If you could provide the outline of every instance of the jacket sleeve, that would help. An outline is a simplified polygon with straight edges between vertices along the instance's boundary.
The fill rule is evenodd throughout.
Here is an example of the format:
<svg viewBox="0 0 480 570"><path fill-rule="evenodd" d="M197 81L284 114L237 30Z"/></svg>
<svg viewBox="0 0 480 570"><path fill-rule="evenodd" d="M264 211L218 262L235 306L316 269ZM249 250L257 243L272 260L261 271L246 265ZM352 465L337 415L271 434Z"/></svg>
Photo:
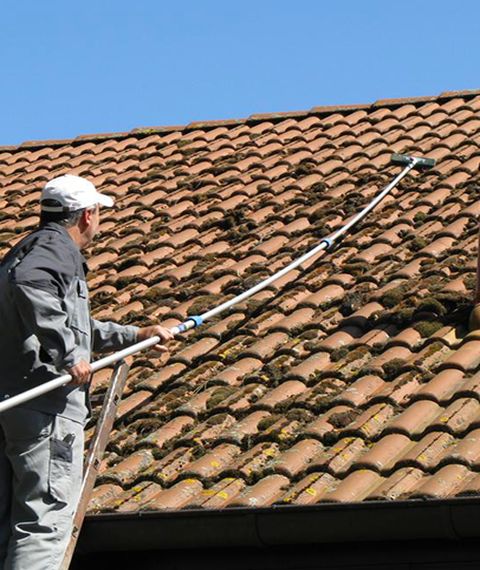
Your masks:
<svg viewBox="0 0 480 570"><path fill-rule="evenodd" d="M91 325L93 344L93 351L98 352L106 352L114 350L119 350L129 346L135 343L137 339L137 335L138 327L129 325L123 326L113 322L102 322L91 318Z"/></svg>
<svg viewBox="0 0 480 570"><path fill-rule="evenodd" d="M38 288L28 285L16 283L13 288L13 292L17 307L24 327L36 335L43 349L48 355L57 369L71 368L80 361L82 357L78 349L73 332L67 325L67 316L58 297L47 290Z"/></svg>

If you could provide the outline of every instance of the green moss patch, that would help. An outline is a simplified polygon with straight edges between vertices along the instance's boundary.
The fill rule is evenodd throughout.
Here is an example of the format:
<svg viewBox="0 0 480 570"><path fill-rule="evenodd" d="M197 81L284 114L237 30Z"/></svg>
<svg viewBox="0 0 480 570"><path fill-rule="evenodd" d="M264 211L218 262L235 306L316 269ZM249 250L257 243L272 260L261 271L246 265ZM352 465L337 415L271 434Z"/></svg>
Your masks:
<svg viewBox="0 0 480 570"><path fill-rule="evenodd" d="M352 292L347 293L343 298L339 308L340 313L345 317L350 315L360 308L367 302L370 291L370 287L363 285Z"/></svg>
<svg viewBox="0 0 480 570"><path fill-rule="evenodd" d="M292 358L291 356L287 355L283 355L276 358L269 363L265 367L265 372L276 382L281 382L288 372Z"/></svg>
<svg viewBox="0 0 480 570"><path fill-rule="evenodd" d="M424 320L416 323L413 327L423 338L427 338L431 336L443 327L443 323L437 320Z"/></svg>
<svg viewBox="0 0 480 570"><path fill-rule="evenodd" d="M315 406L322 408L329 404L343 391L345 387L345 383L337 379L327 378L318 383L313 390L313 392L315 395Z"/></svg>
<svg viewBox="0 0 480 570"><path fill-rule="evenodd" d="M94 309L106 304L110 305L114 302L115 296L114 294L107 292L103 292L101 291L93 296L91 300L91 308Z"/></svg>
<svg viewBox="0 0 480 570"><path fill-rule="evenodd" d="M341 347L339 348L334 350L330 355L330 360L333 362L337 362L344 358L348 355L351 350L347 347Z"/></svg>
<svg viewBox="0 0 480 570"><path fill-rule="evenodd" d="M396 358L388 362L383 365L384 377L387 381L391 381L399 375L404 368L406 363L404 359Z"/></svg>
<svg viewBox="0 0 480 570"><path fill-rule="evenodd" d="M172 294L172 290L167 288L161 287L155 287L155 286L146 290L139 295L139 297L142 301L144 300L153 303L155 303L160 300L170 297Z"/></svg>
<svg viewBox="0 0 480 570"><path fill-rule="evenodd" d="M313 173L316 168L316 164L312 162L307 161L303 161L294 167L294 169L288 174L294 178L298 179Z"/></svg>
<svg viewBox="0 0 480 570"><path fill-rule="evenodd" d="M345 216L351 215L361 210L361 209L366 203L367 199L362 193L358 192L351 192L344 201L342 205L342 209Z"/></svg>
<svg viewBox="0 0 480 570"><path fill-rule="evenodd" d="M427 214L423 212L419 212L414 216L413 220L416 225L421 225L419 224L423 223L427 216Z"/></svg>
<svg viewBox="0 0 480 570"><path fill-rule="evenodd" d="M312 413L304 409L297 408L289 411L286 414L287 419L290 421L308 422L313 419Z"/></svg>
<svg viewBox="0 0 480 570"><path fill-rule="evenodd" d="M328 420L329 423L337 429L341 429L346 427L356 419L360 413L360 411L351 409L353 410L332 414Z"/></svg>
<svg viewBox="0 0 480 570"><path fill-rule="evenodd" d="M219 425L227 423L229 423L232 417L228 414L227 413L223 413L221 414L216 414L207 419L205 423L209 426Z"/></svg>
<svg viewBox="0 0 480 570"><path fill-rule="evenodd" d="M383 306L387 308L392 308L400 304L404 300L406 295L408 291L411 291L411 285L403 284L397 287L396 287L389 290L381 297L380 301Z"/></svg>
<svg viewBox="0 0 480 570"><path fill-rule="evenodd" d="M428 297L422 300L421 300L416 309L418 313L419 312L430 312L435 314L439 316L444 316L447 312L446 308L440 301L433 297Z"/></svg>
<svg viewBox="0 0 480 570"><path fill-rule="evenodd" d="M407 246L410 251L415 252L416 252L422 249L427 246L428 243L426 239L422 237L418 236L416 236L411 240L409 241Z"/></svg>
<svg viewBox="0 0 480 570"><path fill-rule="evenodd" d="M350 363L363 358L368 354L370 354L369 348L365 346L360 346L362 347L359 347L354 350L350 350L347 357L347 363Z"/></svg>
<svg viewBox="0 0 480 570"><path fill-rule="evenodd" d="M371 264L364 262L355 262L353 263L348 263L344 264L342 269L346 272L354 276L360 276L364 275L372 269Z"/></svg>
<svg viewBox="0 0 480 570"><path fill-rule="evenodd" d="M474 290L476 286L476 280L477 282L476 276L473 272L469 274L465 275L463 279L463 282L467 290Z"/></svg>
<svg viewBox="0 0 480 570"><path fill-rule="evenodd" d="M264 431L269 428L273 425L278 421L282 419L283 415L279 414L274 414L270 416L263 419L258 423L257 427L258 431Z"/></svg>
<svg viewBox="0 0 480 570"><path fill-rule="evenodd" d="M187 311L188 316L198 315L211 309L218 304L219 299L219 295L206 295L200 297L194 301Z"/></svg>
<svg viewBox="0 0 480 570"><path fill-rule="evenodd" d="M230 386L221 386L212 393L211 397L207 400L206 405L206 409L210 410L218 406L222 402L236 392L237 388Z"/></svg>

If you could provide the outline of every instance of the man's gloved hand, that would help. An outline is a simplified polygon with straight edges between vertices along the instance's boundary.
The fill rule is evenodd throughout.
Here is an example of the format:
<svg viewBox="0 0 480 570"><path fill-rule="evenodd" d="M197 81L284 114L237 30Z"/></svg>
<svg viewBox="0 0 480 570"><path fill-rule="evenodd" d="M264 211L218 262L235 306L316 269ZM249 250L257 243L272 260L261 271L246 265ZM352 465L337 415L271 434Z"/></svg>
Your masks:
<svg viewBox="0 0 480 570"><path fill-rule="evenodd" d="M83 360L81 360L67 371L72 376L72 380L70 384L78 386L89 383L92 373L92 368L90 364Z"/></svg>
<svg viewBox="0 0 480 570"><path fill-rule="evenodd" d="M470 331L479 330L480 328L480 303L476 303L470 315L469 322L469 329Z"/></svg>
<svg viewBox="0 0 480 570"><path fill-rule="evenodd" d="M154 336L160 337L161 341L165 343L166 342L173 339L174 335L166 328L158 325L144 327L139 329L137 335L137 340L140 341L145 340ZM170 350L163 344L158 342L153 348L160 352L167 352Z"/></svg>

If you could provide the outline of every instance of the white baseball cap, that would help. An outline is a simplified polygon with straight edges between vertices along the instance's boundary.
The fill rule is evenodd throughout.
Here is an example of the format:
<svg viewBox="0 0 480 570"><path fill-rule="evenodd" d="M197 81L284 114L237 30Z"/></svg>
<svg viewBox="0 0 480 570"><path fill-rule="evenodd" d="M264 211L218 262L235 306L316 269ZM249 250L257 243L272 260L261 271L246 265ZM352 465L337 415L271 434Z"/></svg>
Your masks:
<svg viewBox="0 0 480 570"><path fill-rule="evenodd" d="M99 193L93 183L84 178L78 176L66 174L55 178L46 183L41 194L40 202L42 211L51 212L65 212L78 210L95 206L97 204L109 207L113 206L114 202L112 198L104 194Z"/></svg>

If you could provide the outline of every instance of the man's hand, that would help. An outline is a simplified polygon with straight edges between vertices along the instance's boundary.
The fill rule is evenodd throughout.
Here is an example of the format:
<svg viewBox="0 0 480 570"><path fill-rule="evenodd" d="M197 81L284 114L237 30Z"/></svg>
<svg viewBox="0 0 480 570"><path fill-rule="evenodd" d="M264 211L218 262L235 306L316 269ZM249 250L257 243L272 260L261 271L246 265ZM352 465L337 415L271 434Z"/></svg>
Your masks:
<svg viewBox="0 0 480 570"><path fill-rule="evenodd" d="M160 337L161 341L164 343L174 338L174 336L167 328L157 325L144 327L139 329L137 335L137 340L140 341L145 340L154 336ZM162 343L157 343L153 348L160 352L168 352L169 349Z"/></svg>
<svg viewBox="0 0 480 570"><path fill-rule="evenodd" d="M92 373L92 368L90 364L84 360L80 360L78 363L68 370L69 374L72 376L72 380L70 384L78 386L89 383Z"/></svg>

